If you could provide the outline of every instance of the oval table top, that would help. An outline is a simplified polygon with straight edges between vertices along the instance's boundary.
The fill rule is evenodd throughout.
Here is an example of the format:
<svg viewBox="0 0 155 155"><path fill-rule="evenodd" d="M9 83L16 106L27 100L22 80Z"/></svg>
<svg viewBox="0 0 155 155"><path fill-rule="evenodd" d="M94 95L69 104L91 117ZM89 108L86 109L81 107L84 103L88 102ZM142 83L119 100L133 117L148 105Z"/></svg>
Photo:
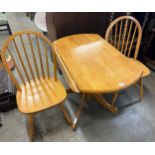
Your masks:
<svg viewBox="0 0 155 155"><path fill-rule="evenodd" d="M80 34L76 35L73 35L62 38L55 41L54 44L58 58L62 64L61 64L66 73L72 80L75 84L79 92L92 93L109 93L124 89L135 83L138 79L139 80L142 74L142 69L138 68L133 64L131 66L129 59L123 55L115 48L100 36L97 34ZM71 83L68 84L71 85ZM77 90L72 90L75 91Z"/></svg>

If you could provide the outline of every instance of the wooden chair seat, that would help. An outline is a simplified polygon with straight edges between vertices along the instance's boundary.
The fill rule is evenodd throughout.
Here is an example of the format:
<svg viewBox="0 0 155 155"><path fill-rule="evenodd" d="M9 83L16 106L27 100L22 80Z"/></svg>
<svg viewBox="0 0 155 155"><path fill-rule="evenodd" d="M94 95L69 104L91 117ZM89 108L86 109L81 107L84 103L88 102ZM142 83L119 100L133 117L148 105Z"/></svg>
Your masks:
<svg viewBox="0 0 155 155"><path fill-rule="evenodd" d="M143 71L142 77L145 77L149 75L150 73L150 69L144 65L144 64L139 61L132 58L130 58L128 59L132 62L129 63L134 64L134 67L136 63L137 68L144 70Z"/></svg>
<svg viewBox="0 0 155 155"><path fill-rule="evenodd" d="M35 83L32 79L30 85L27 81L26 85L21 85L21 91L18 90L17 95L17 104L20 111L24 113L32 113L41 111L45 109L50 108L63 102L63 101L66 97L66 92L63 86L59 80L55 81L54 78L41 78L39 81L37 78Z"/></svg>

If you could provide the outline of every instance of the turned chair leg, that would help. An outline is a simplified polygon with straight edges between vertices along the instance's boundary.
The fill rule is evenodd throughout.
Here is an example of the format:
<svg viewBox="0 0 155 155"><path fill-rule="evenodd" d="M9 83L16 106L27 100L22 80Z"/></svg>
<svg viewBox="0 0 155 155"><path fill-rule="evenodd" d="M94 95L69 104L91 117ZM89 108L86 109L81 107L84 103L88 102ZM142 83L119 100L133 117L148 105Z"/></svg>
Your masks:
<svg viewBox="0 0 155 155"><path fill-rule="evenodd" d="M30 140L31 141L33 141L34 140L35 130L33 118L34 116L31 114L29 114L28 117L28 132Z"/></svg>
<svg viewBox="0 0 155 155"><path fill-rule="evenodd" d="M142 102L143 98L143 80L141 76L139 83L140 91L139 96L140 94L140 99Z"/></svg>

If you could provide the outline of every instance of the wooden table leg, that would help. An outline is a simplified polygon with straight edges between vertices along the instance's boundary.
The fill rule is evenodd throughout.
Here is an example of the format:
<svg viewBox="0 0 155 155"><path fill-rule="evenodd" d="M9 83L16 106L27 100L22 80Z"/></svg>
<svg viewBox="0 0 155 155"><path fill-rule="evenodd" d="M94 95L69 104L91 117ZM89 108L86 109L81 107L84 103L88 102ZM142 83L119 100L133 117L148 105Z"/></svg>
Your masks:
<svg viewBox="0 0 155 155"><path fill-rule="evenodd" d="M107 101L106 100L102 95L103 94L94 94L93 96L98 102L98 104L99 102L101 106L102 106L113 113L117 113L118 111L118 109L114 106L112 105Z"/></svg>
<svg viewBox="0 0 155 155"><path fill-rule="evenodd" d="M61 111L63 112L65 118L69 125L71 125L72 129L75 130L80 119L80 117L81 111L82 111L84 106L86 102L86 94L82 94L79 108L77 110L75 113L76 118L72 121L71 117L68 115L68 113L65 108L63 104L60 104Z"/></svg>
<svg viewBox="0 0 155 155"><path fill-rule="evenodd" d="M60 108L63 113L64 116L69 125L73 126L72 125L72 121L70 117L65 109L64 105L62 104L64 103L60 104Z"/></svg>
<svg viewBox="0 0 155 155"><path fill-rule="evenodd" d="M86 94L82 94L80 104L80 106L76 112L76 118L73 122L72 127L73 130L75 130L80 119L80 115L83 108L86 102L85 100L86 98Z"/></svg>
<svg viewBox="0 0 155 155"><path fill-rule="evenodd" d="M114 106L115 103L119 93L118 91L114 93L112 100L112 105Z"/></svg>
<svg viewBox="0 0 155 155"><path fill-rule="evenodd" d="M29 114L28 117L28 132L30 140L31 141L35 140L34 139L35 133L35 129L33 119L33 114Z"/></svg>
<svg viewBox="0 0 155 155"><path fill-rule="evenodd" d="M88 96L88 94L83 93L81 97L80 105L76 112L75 113L76 118L72 121L72 120L65 109L62 103L60 106L60 107L63 113L66 120L69 124L70 126L71 124L72 129L75 130L80 119L80 116L84 106L86 103L86 99L90 99L91 96L93 96L103 107L107 109L113 113L117 113L118 109L114 106L115 101L118 95L118 93L117 91L114 95L113 102L112 100L113 104L113 105L107 102L104 97L100 94L96 94Z"/></svg>

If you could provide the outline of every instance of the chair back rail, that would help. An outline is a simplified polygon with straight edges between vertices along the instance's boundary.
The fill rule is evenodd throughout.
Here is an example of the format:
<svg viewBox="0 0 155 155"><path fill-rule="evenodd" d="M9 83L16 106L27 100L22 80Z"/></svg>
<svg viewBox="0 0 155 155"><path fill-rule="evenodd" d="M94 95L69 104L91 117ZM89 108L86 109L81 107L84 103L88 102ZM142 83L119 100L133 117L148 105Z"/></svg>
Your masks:
<svg viewBox="0 0 155 155"><path fill-rule="evenodd" d="M127 57L131 57L133 51L133 55L134 59L137 59L139 49L142 36L142 30L140 24L134 17L128 16L121 16L113 21L108 28L105 35L105 39L116 48L123 54L127 56Z"/></svg>

